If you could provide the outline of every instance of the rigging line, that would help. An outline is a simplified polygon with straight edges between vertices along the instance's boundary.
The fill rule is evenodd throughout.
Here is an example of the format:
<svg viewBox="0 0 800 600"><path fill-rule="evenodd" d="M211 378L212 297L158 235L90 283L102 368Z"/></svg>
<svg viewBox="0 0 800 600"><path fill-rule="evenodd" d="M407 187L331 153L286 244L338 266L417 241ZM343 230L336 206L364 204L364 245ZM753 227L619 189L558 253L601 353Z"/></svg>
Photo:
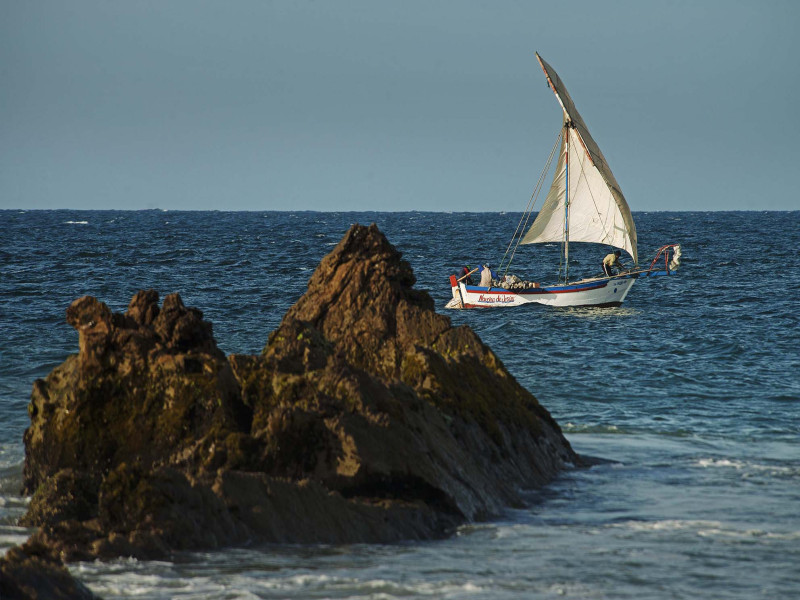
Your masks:
<svg viewBox="0 0 800 600"><path fill-rule="evenodd" d="M597 167L591 155L586 148L585 145L586 155L581 162L581 175L582 175L594 204L597 215L602 216L601 212L599 211L595 197L584 170L584 166L587 159L590 165L596 169L600 175L603 182L606 186L619 212L619 206L617 202L617 199L614 194L614 190L619 191L618 186L614 187L610 185L605 176ZM609 238L613 239L613 232L610 233L607 227L607 218L601 221L604 235L606 240ZM623 241L626 237L633 246L630 234L626 229L626 234ZM614 228L614 223L616 220L616 213L612 219L611 227ZM608 242L602 242L612 246L614 245ZM608 168L607 163L605 168ZM633 264L639 264L637 262Z"/></svg>
<svg viewBox="0 0 800 600"><path fill-rule="evenodd" d="M560 134L558 135L549 157L537 183L529 201L511 238L505 253L499 264L498 271L500 271L507 255L517 235L520 230L525 231L529 218L536 201L535 199L540 191L542 182L548 170L552 160L555 150L560 138ZM506 274L510 264L510 259L506 269ZM522 233L519 233L520 240L522 237ZM525 225L522 224L525 220Z"/></svg>
<svg viewBox="0 0 800 600"><path fill-rule="evenodd" d="M507 275L519 246L524 236L524 232L528 229L528 224L532 214L536 200L526 211L521 219L520 224L524 217L524 223L521 228L519 235L515 232L511 239L498 271L502 270L502 264L516 236L516 242L510 256L503 275ZM552 152L545 166L542 177L541 176L533 195L538 198L540 192L543 179L551 164L553 154Z"/></svg>
<svg viewBox="0 0 800 600"><path fill-rule="evenodd" d="M524 233L527 229L536 201L542 188L543 182L549 169L559 141L558 136L552 149L534 192L534 197L533 204L529 203L530 207L524 215L525 219L525 223L521 227L520 232L505 271L504 276L508 272L516 252L524 236ZM512 235L512 243L514 238Z"/></svg>
<svg viewBox="0 0 800 600"><path fill-rule="evenodd" d="M603 216L599 209L592 189L585 171L586 155L580 162L580 174L578 184L580 183L580 178L582 177L594 205L596 214L601 218L602 227L605 238L607 240L610 236L613 240L613 235L610 234L606 226L606 221L602 217ZM606 181L603 179L604 183ZM612 196L613 199L613 193Z"/></svg>
<svg viewBox="0 0 800 600"><path fill-rule="evenodd" d="M519 244L524 236L523 233L527 228L528 223L544 180L552 162L553 157L559 144L561 136L561 129L560 129L545 166L541 174L525 210L522 215L498 268L498 273L502 270L502 266L516 237L517 241L503 275L507 275Z"/></svg>

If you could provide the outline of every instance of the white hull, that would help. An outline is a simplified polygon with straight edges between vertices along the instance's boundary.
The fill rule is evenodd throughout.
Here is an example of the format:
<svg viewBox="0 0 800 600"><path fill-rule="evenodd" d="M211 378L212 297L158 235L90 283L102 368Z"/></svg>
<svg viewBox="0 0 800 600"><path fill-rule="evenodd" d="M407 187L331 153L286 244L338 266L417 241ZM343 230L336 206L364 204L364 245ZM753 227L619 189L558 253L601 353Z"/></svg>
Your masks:
<svg viewBox="0 0 800 600"><path fill-rule="evenodd" d="M587 306L617 306L621 305L635 281L635 276L622 276L591 280L565 285L550 286L520 290L509 290L502 288L490 288L468 285L461 282L452 287L453 299L447 304L446 308L467 308L519 306L524 304L535 303L558 307Z"/></svg>

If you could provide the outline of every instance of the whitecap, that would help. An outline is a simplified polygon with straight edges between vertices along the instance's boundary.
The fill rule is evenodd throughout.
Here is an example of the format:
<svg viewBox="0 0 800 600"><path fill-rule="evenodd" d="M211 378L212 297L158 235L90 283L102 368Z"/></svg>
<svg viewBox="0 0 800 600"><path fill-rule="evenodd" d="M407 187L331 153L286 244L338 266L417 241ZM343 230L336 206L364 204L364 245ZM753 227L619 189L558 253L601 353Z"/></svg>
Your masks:
<svg viewBox="0 0 800 600"><path fill-rule="evenodd" d="M698 531L705 530L719 529L723 527L722 523L718 521L667 519L668 520L648 521L638 521L634 520L621 523L617 523L611 526L639 532L681 531L692 530Z"/></svg>
<svg viewBox="0 0 800 600"><path fill-rule="evenodd" d="M726 459L704 458L696 460L695 465L704 468L717 467L727 467L737 469L741 469L745 467L745 463L738 461Z"/></svg>
<svg viewBox="0 0 800 600"><path fill-rule="evenodd" d="M65 224L80 225L87 225L90 223L87 221L67 221L63 223Z"/></svg>
<svg viewBox="0 0 800 600"><path fill-rule="evenodd" d="M33 530L27 528L15 526L3 526L0 530L0 554L11 547L23 544L30 536Z"/></svg>
<svg viewBox="0 0 800 600"><path fill-rule="evenodd" d="M623 429L616 425L590 424L577 424L572 422L568 422L562 426L563 431L567 433L581 433L604 434L622 434L629 433L628 429Z"/></svg>
<svg viewBox="0 0 800 600"><path fill-rule="evenodd" d="M549 585L547 589L548 597L553 596L562 597L572 597L585 599L594 598L607 598L606 594L598 590L587 584L576 582L557 582Z"/></svg>
<svg viewBox="0 0 800 600"><path fill-rule="evenodd" d="M737 471L743 471L742 476L744 478L757 474L779 476L795 476L800 475L800 467L795 466L773 465L754 463L740 460L723 458L701 458L695 461L694 465L703 468L724 468L733 469Z"/></svg>
<svg viewBox="0 0 800 600"><path fill-rule="evenodd" d="M627 521L623 523L617 523L611 526L639 533L686 532L705 538L721 539L733 539L737 540L759 538L778 540L791 540L800 539L800 531L776 532L759 529L742 529L719 521L709 520L692 520L669 519L654 521Z"/></svg>
<svg viewBox="0 0 800 600"><path fill-rule="evenodd" d="M738 529L719 527L698 530L697 535L707 538L732 539L740 540L758 538L789 541L793 540L800 539L800 531L784 532L773 532L757 529Z"/></svg>

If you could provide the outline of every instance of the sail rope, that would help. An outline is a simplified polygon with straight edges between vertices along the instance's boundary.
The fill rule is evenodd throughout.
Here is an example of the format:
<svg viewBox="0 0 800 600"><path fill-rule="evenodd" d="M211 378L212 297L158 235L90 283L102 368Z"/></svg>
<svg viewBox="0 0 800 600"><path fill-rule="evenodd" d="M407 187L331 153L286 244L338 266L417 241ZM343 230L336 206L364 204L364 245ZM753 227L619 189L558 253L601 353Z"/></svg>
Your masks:
<svg viewBox="0 0 800 600"><path fill-rule="evenodd" d="M607 226L607 215L603 215L599 209L597 200L591 186L589 185L589 181L585 171L587 159L590 165L593 165L587 151L579 162L580 166L580 171L578 181L579 186L581 179L585 183L595 209L596 214L600 220L601 226L606 239L613 237ZM604 242L611 246L608 242Z"/></svg>
<svg viewBox="0 0 800 600"><path fill-rule="evenodd" d="M506 258L511 250L511 256L508 259L503 276L507 275L513 261L514 256L528 226L529 221L541 190L543 182L548 172L561 138L561 129L559 129L555 142L542 172L526 207L514 232L498 267L498 274L502 271ZM511 249L512 245L514 246L512 251Z"/></svg>
<svg viewBox="0 0 800 600"><path fill-rule="evenodd" d="M600 219L605 239L613 238L613 233L607 226L607 215L603 215L599 209L597 200L591 186L589 185L589 181L585 171L585 166L588 159L589 165L596 167L597 168L587 150L583 158L580 162L580 167L579 184L582 177L593 203L595 210L595 212ZM611 227L614 228L614 223L612 222ZM609 245L613 245L607 242L603 242ZM628 233L628 238L630 241L630 237ZM603 173L600 173L602 178Z"/></svg>
<svg viewBox="0 0 800 600"><path fill-rule="evenodd" d="M588 156L588 151L580 162L580 174L578 184L582 178L584 182L591 198L595 209L595 212L600 219L602 229L606 239L613 236L606 227L606 221L603 217L605 216L600 211L598 204L585 172L585 166Z"/></svg>

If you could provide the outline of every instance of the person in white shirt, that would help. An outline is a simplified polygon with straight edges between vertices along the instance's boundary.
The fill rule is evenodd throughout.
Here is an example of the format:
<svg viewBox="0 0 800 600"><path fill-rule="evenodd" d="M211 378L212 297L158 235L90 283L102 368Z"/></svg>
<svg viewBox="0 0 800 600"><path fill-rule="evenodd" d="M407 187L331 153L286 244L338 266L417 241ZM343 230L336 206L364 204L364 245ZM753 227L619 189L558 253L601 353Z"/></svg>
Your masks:
<svg viewBox="0 0 800 600"><path fill-rule="evenodd" d="M481 272L481 277L479 285L482 287L487 287L487 288L491 287L492 283L492 274L489 266L485 264Z"/></svg>

